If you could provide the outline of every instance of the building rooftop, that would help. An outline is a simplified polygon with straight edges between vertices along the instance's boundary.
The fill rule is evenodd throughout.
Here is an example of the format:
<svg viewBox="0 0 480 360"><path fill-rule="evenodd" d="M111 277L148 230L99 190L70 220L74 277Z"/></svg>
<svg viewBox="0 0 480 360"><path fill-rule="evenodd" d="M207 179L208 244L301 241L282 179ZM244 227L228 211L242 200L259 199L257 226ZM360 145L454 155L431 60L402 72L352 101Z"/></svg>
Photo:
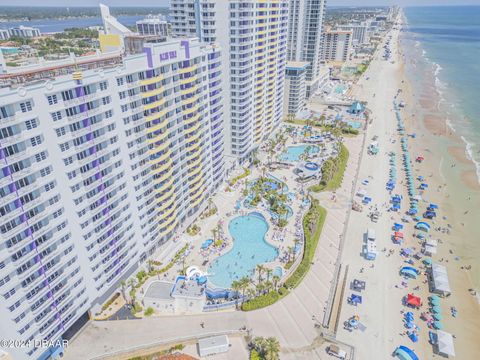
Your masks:
<svg viewBox="0 0 480 360"><path fill-rule="evenodd" d="M159 299L170 300L172 299L171 294L172 289L174 285L174 283L163 281L155 281L150 284L145 293L145 297Z"/></svg>
<svg viewBox="0 0 480 360"><path fill-rule="evenodd" d="M185 279L179 276L172 292L172 297L178 297L197 298L205 296L204 286L199 284L195 281L185 281Z"/></svg>
<svg viewBox="0 0 480 360"><path fill-rule="evenodd" d="M214 348L227 345L229 344L229 340L227 335L218 335L220 336L216 336L200 339L198 341L198 345L200 349L212 348L213 347Z"/></svg>
<svg viewBox="0 0 480 360"><path fill-rule="evenodd" d="M287 61L286 66L287 69L295 69L302 70L306 68L309 64L309 62L293 61Z"/></svg>

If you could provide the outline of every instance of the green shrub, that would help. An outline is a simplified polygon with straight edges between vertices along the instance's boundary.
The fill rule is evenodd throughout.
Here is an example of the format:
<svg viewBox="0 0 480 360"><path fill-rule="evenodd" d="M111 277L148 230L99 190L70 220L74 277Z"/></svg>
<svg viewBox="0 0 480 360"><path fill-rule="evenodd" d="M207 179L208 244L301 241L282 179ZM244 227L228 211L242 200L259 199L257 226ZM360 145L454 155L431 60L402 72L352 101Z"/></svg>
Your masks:
<svg viewBox="0 0 480 360"><path fill-rule="evenodd" d="M253 348L250 352L250 356L249 359L252 360L261 360L261 358L258 352L254 349Z"/></svg>
<svg viewBox="0 0 480 360"><path fill-rule="evenodd" d="M145 310L144 315L146 316L150 316L154 314L154 309L151 307L149 307Z"/></svg>
<svg viewBox="0 0 480 360"><path fill-rule="evenodd" d="M244 168L244 172L231 180L229 183L230 186L234 186L238 181L246 177L251 173L250 169L246 168Z"/></svg>
<svg viewBox="0 0 480 360"><path fill-rule="evenodd" d="M302 259L299 265L286 281L285 286L290 289L299 285L311 267L311 263L314 257L315 253L325 220L327 212L324 208L319 205L319 201L315 199L312 202L310 209L303 219L303 225L305 236L304 250Z"/></svg>
<svg viewBox="0 0 480 360"><path fill-rule="evenodd" d="M270 291L269 293L256 297L242 304L242 310L247 311L258 309L268 306L274 303L280 299L281 298L279 293L275 291Z"/></svg>
<svg viewBox="0 0 480 360"><path fill-rule="evenodd" d="M333 191L338 189L341 185L346 167L348 162L349 154L348 149L342 144L340 144L340 150L338 155L333 159L329 159L323 164L322 169L322 178L319 184L310 187L310 190L314 192L329 191Z"/></svg>
<svg viewBox="0 0 480 360"><path fill-rule="evenodd" d="M108 300L102 307L102 311L104 311L109 308L120 295L119 293L116 293L113 297Z"/></svg>

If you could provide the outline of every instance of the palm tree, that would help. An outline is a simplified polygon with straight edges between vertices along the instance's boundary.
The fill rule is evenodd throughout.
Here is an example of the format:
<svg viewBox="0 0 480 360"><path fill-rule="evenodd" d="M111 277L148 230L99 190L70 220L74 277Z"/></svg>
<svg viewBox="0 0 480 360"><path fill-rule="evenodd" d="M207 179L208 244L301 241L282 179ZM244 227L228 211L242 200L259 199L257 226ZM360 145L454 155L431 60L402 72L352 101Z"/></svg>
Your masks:
<svg viewBox="0 0 480 360"><path fill-rule="evenodd" d="M147 261L148 271L148 272L152 272L154 269L153 265L153 261L154 260L150 259Z"/></svg>
<svg viewBox="0 0 480 360"><path fill-rule="evenodd" d="M121 288L121 292L123 297L125 301L127 301L126 294L126 284L125 280L123 280L120 282Z"/></svg>
<svg viewBox="0 0 480 360"><path fill-rule="evenodd" d="M136 279L132 278L131 277L128 281L128 286L130 286L130 290L131 304L134 305L135 305L135 287L137 282Z"/></svg>
<svg viewBox="0 0 480 360"><path fill-rule="evenodd" d="M266 279L267 283L270 279L271 274L272 276L273 270L268 268L267 268L266 270L267 280Z"/></svg>
<svg viewBox="0 0 480 360"><path fill-rule="evenodd" d="M298 243L299 245L300 240L296 238L294 241L293 256L293 261L295 261L296 251L295 251L297 248Z"/></svg>
<svg viewBox="0 0 480 360"><path fill-rule="evenodd" d="M272 277L274 289L277 290L278 284L279 280L280 282L280 277L277 275L273 275L273 279Z"/></svg>
<svg viewBox="0 0 480 360"><path fill-rule="evenodd" d="M291 256L294 250L294 247L290 246L288 246L287 249L288 258L288 262L290 262Z"/></svg>
<svg viewBox="0 0 480 360"><path fill-rule="evenodd" d="M234 280L233 282L232 280L231 288L237 295L236 307L238 310L238 294L239 292L242 288L241 283L238 281Z"/></svg>
<svg viewBox="0 0 480 360"><path fill-rule="evenodd" d="M274 337L270 337L265 340L264 349L264 358L267 360L277 360L281 357L279 357L280 349L280 344L278 340Z"/></svg>
<svg viewBox="0 0 480 360"><path fill-rule="evenodd" d="M260 284L262 280L262 274L265 270L266 269L262 264L258 264L256 268L256 269L258 273L258 283Z"/></svg>
<svg viewBox="0 0 480 360"><path fill-rule="evenodd" d="M249 279L246 275L239 280L240 288L242 292L242 304L243 302L245 297L245 293L249 286L250 286L251 282L250 277Z"/></svg>

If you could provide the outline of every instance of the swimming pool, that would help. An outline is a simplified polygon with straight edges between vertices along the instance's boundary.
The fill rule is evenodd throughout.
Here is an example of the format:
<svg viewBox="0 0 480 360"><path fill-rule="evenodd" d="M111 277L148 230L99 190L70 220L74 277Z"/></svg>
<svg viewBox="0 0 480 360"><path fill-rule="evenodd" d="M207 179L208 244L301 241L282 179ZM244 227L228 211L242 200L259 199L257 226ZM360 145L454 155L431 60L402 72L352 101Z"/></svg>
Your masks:
<svg viewBox="0 0 480 360"><path fill-rule="evenodd" d="M338 85L335 89L334 92L337 94L343 94L346 90L346 86L342 85Z"/></svg>
<svg viewBox="0 0 480 360"><path fill-rule="evenodd" d="M362 125L362 123L358 121L348 121L347 124L353 128L356 129L360 129Z"/></svg>
<svg viewBox="0 0 480 360"><path fill-rule="evenodd" d="M304 145L291 146L287 147L287 150L280 156L280 160L283 161L293 162L297 162L300 160L300 156L306 151L307 147L310 149L308 154L315 154L319 152L319 148L317 146L304 144Z"/></svg>
<svg viewBox="0 0 480 360"><path fill-rule="evenodd" d="M278 256L278 249L269 244L265 240L265 235L268 231L269 225L262 215L258 213L251 213L245 216L238 216L231 220L229 224L229 231L234 240L232 249L227 253L216 259L208 269L209 277L209 281L215 286L226 288L230 287L232 282L246 276L250 277L257 264L273 261Z"/></svg>

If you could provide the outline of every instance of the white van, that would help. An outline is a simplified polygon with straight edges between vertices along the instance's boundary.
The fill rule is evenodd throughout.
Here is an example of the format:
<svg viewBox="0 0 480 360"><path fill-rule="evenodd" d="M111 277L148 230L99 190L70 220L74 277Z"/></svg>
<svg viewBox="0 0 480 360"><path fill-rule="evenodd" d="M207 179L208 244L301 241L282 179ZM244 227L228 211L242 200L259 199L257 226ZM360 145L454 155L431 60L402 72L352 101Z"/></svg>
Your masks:
<svg viewBox="0 0 480 360"><path fill-rule="evenodd" d="M370 228L367 231L367 241L375 241L376 239L376 237L375 230Z"/></svg>

